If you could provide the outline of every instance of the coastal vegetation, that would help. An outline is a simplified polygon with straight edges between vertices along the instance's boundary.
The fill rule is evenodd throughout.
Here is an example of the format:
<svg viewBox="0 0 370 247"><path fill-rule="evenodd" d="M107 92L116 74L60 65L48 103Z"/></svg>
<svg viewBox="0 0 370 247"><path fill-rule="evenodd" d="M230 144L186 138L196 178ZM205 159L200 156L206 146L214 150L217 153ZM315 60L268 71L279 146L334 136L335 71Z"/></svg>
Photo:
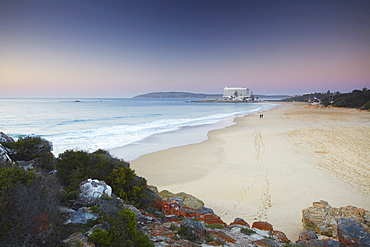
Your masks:
<svg viewBox="0 0 370 247"><path fill-rule="evenodd" d="M356 89L349 93L331 92L329 90L325 93L312 93L301 95L297 95L293 97L287 98L281 101L291 102L295 101L300 102L309 102L313 100L319 101L322 105L327 106L338 107L357 108L363 110L370 110L370 90L365 87L361 90Z"/></svg>
<svg viewBox="0 0 370 247"><path fill-rule="evenodd" d="M127 162L113 157L107 152L103 150L98 150L92 153L68 150L61 154L56 158L51 154L52 144L44 139L37 136L30 136L20 139L16 142L8 142L0 143L7 149L12 162L0 161L0 229L1 235L0 246L64 246L63 240L76 231L86 231L94 225L100 223L105 225L105 229L95 228L90 236L90 241L94 242L96 246L153 246L147 236L136 228L137 222L135 215L132 211L123 208L121 200L141 208L148 208L153 202L153 196L146 187L146 180L137 176ZM78 198L79 182L92 177L107 181L117 193L121 199L104 197L93 201L84 201ZM69 214L61 213L57 208L64 207L76 208L81 206L90 206L98 216L88 224L65 224ZM53 169L57 169L56 175Z"/></svg>

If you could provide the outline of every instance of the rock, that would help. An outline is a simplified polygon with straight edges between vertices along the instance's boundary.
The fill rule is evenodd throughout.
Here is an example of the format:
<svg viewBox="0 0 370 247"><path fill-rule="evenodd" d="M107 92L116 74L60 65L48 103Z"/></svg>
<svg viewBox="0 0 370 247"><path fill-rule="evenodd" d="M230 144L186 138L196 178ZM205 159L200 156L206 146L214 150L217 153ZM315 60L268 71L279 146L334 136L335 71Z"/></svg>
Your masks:
<svg viewBox="0 0 370 247"><path fill-rule="evenodd" d="M190 208L198 209L199 208L203 206L204 206L204 202L193 196L189 194L187 194L183 192L177 193L175 194L170 192L166 190L163 190L157 194L164 200L167 200L175 198L177 198L181 199L184 205Z"/></svg>
<svg viewBox="0 0 370 247"><path fill-rule="evenodd" d="M202 214L197 217L197 219L202 221L205 222L205 223L210 225L211 224L221 224L225 226L228 225L223 221L222 221L220 217L216 215L212 214Z"/></svg>
<svg viewBox="0 0 370 247"><path fill-rule="evenodd" d="M261 222L255 222L252 224L252 228L256 228L262 230L268 231L272 231L273 230L273 226L269 223L267 222L263 222L259 221Z"/></svg>
<svg viewBox="0 0 370 247"><path fill-rule="evenodd" d="M177 198L173 198L175 199L165 200L161 201L159 205L158 203L157 205L166 216L171 216L173 215L194 218L203 221L208 224L212 224L219 223L225 226L227 225L223 220L222 222L221 218L214 214L213 210L203 207L198 208L200 209L196 209L190 208L184 205L181 199Z"/></svg>
<svg viewBox="0 0 370 247"><path fill-rule="evenodd" d="M321 247L319 246L326 247L340 247L339 241L338 243L337 241L330 239L323 240L315 239L311 239L306 241L300 240L302 241L297 241L296 244L301 247L315 247L313 246Z"/></svg>
<svg viewBox="0 0 370 247"><path fill-rule="evenodd" d="M14 142L14 139L11 137L10 137L2 132L0 132L0 143L10 143Z"/></svg>
<svg viewBox="0 0 370 247"><path fill-rule="evenodd" d="M0 164L2 163L13 164L13 162L9 156L7 151L0 143Z"/></svg>
<svg viewBox="0 0 370 247"><path fill-rule="evenodd" d="M181 216L179 215L186 217L187 214L184 206L181 200L179 199L174 199L170 200L165 200L161 202L161 208L162 212L166 215L172 215Z"/></svg>
<svg viewBox="0 0 370 247"><path fill-rule="evenodd" d="M158 241L162 241L175 238L175 233L167 228L165 227L161 224L156 223L156 224L147 225L151 233L151 236L157 237L152 240Z"/></svg>
<svg viewBox="0 0 370 247"><path fill-rule="evenodd" d="M87 237L81 233L74 233L66 239L62 241L68 246L75 247L94 247L95 245L87 240Z"/></svg>
<svg viewBox="0 0 370 247"><path fill-rule="evenodd" d="M250 225L245 221L243 221L245 220L241 218L237 218L233 221L235 222L230 223L230 225L239 225L248 226L246 227L250 228Z"/></svg>
<svg viewBox="0 0 370 247"><path fill-rule="evenodd" d="M315 246L334 247L339 247L339 242L332 239L318 239L318 238L317 234L313 231L306 231L299 234L299 236L298 241L296 242L299 246L306 247Z"/></svg>
<svg viewBox="0 0 370 247"><path fill-rule="evenodd" d="M285 233L284 233L280 231L274 230L273 229L272 234L276 240L277 240L281 243L283 243L290 242L290 241L287 237Z"/></svg>
<svg viewBox="0 0 370 247"><path fill-rule="evenodd" d="M346 245L347 246L370 246L370 233L365 230L357 220L349 218L340 218L338 221L338 238L341 243Z"/></svg>
<svg viewBox="0 0 370 247"><path fill-rule="evenodd" d="M220 238L229 243L234 243L234 245L237 241L234 238L227 234L223 231L216 231L212 232L212 235L218 238Z"/></svg>
<svg viewBox="0 0 370 247"><path fill-rule="evenodd" d="M334 208L329 205L327 201L322 201L318 202L314 202L312 207L307 208L302 211L302 219L303 227L305 231L314 231L321 235L325 235L331 237L337 238L337 223L338 219L343 217L348 218L353 218L357 220L361 225L364 228L368 231L370 230L370 225L368 220L370 215L369 211L359 208L353 206L349 206L338 208Z"/></svg>
<svg viewBox="0 0 370 247"><path fill-rule="evenodd" d="M82 207L70 214L70 218L64 223L67 224L71 223L75 224L79 223L83 224L87 224L88 221L92 219L96 219L98 217L97 215L92 213L90 209L87 207Z"/></svg>
<svg viewBox="0 0 370 247"><path fill-rule="evenodd" d="M149 189L156 193L157 195L159 192L157 187L152 185L149 185L147 186L148 188Z"/></svg>
<svg viewBox="0 0 370 247"><path fill-rule="evenodd" d="M254 241L252 242L258 246L274 247L278 247L282 246L280 245L274 241L270 239L264 238L266 239L263 239Z"/></svg>
<svg viewBox="0 0 370 247"><path fill-rule="evenodd" d="M306 231L299 234L298 242L299 241L305 241L313 239L318 239L318 238L317 234L313 231Z"/></svg>
<svg viewBox="0 0 370 247"><path fill-rule="evenodd" d="M90 178L80 183L80 188L81 192L80 196L83 198L88 199L95 199L99 198L103 195L108 195L106 196L111 197L112 190L110 186L105 183L104 181L100 181L96 179L92 180Z"/></svg>
<svg viewBox="0 0 370 247"><path fill-rule="evenodd" d="M181 235L183 235L185 239L186 238L193 241L202 241L206 238L205 237L209 232L207 228L205 227L205 223L201 221L185 220L184 221L181 225L182 227Z"/></svg>
<svg viewBox="0 0 370 247"><path fill-rule="evenodd" d="M26 170L33 169L38 166L42 163L42 159L40 157L29 161L16 161L15 163L19 166Z"/></svg>

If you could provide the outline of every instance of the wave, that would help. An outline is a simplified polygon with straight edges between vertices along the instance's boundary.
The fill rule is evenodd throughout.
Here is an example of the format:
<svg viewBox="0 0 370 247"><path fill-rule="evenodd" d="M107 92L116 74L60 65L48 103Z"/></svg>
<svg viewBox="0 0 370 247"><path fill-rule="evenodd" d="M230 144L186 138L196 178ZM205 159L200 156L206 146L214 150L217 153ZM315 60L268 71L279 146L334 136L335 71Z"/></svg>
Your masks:
<svg viewBox="0 0 370 247"><path fill-rule="evenodd" d="M68 149L82 150L89 151L94 151L98 149L103 149L107 150L125 146L126 145L134 143L154 135L179 130L185 127L189 127L214 124L223 120L240 115L248 114L254 112L260 111L262 107L257 107L259 108L249 110L229 113L208 115L192 118L163 119L137 124L130 124L111 126L93 129L72 131L49 136L47 138L54 143L54 152L56 155Z"/></svg>

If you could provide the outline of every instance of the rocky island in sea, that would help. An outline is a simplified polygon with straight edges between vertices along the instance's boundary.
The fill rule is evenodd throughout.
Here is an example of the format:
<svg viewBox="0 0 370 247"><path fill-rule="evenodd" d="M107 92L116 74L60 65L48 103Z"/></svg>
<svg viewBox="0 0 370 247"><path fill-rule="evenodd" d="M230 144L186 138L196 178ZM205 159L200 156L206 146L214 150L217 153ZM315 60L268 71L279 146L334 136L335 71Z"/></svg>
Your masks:
<svg viewBox="0 0 370 247"><path fill-rule="evenodd" d="M289 240L285 234L266 221L247 222L241 218L236 218L228 225L199 199L185 193L172 193L168 191L159 191L153 186L148 186L145 179L136 175L127 162L113 157L105 150L98 150L92 153L68 150L56 157L52 153L52 143L38 136L32 135L15 140L1 132L0 141L1 230L0 245L7 246L181 246L362 246L370 245L370 211L352 206L333 208L325 201L316 202L302 212L303 230L297 241Z"/></svg>

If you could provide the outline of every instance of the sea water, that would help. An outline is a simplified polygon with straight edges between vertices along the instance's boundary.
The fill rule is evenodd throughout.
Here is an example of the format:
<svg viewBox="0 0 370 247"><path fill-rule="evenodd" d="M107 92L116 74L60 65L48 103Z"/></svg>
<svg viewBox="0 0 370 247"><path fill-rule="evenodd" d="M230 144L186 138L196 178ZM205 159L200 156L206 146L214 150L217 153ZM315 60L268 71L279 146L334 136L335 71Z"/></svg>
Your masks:
<svg viewBox="0 0 370 247"><path fill-rule="evenodd" d="M200 142L207 139L207 133L211 130L225 127L232 124L235 117L269 109L277 105L270 103L200 103L182 99L148 99L126 98L123 99L0 99L0 130L15 139L31 134L36 134L52 142L54 147L53 151L56 156L68 149L81 150L92 152L98 149L111 150L114 154L117 149L126 150L123 159L132 160L143 154L171 147Z"/></svg>

